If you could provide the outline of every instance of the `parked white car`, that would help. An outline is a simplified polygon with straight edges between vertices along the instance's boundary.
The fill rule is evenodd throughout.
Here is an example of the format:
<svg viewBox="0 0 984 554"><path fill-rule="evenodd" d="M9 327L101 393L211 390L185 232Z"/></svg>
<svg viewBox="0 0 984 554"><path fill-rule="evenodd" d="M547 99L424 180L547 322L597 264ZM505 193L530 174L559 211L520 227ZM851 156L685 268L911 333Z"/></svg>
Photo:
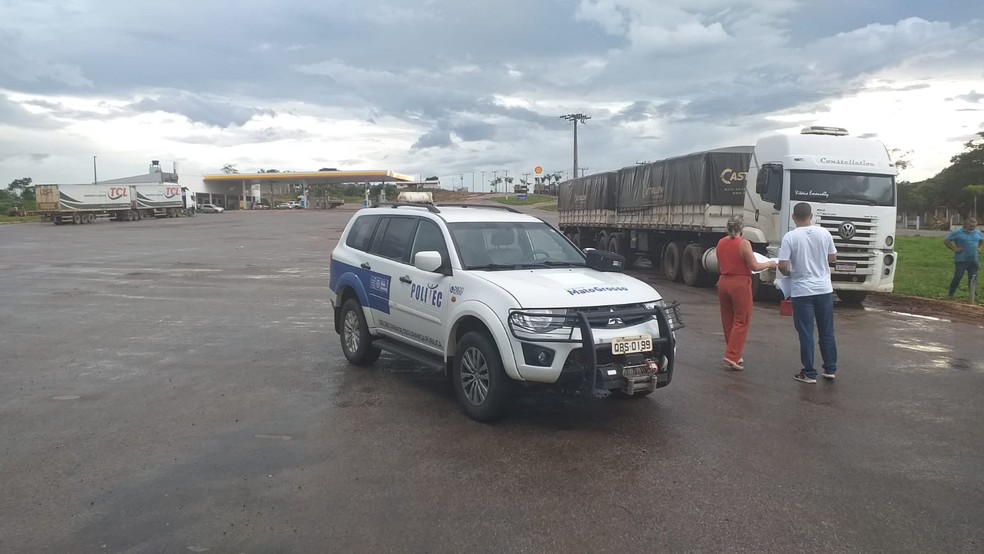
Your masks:
<svg viewBox="0 0 984 554"><path fill-rule="evenodd" d="M583 252L546 222L508 207L407 205L361 209L349 222L331 256L329 294L334 310L335 325L346 358L355 365L372 365L383 349L449 373L460 405L471 418L486 422L504 415L518 383L550 385L580 396L644 396L671 382L676 346L673 330L682 326L676 304L667 308L658 292L647 284L620 272L624 259L616 254L599 251Z"/></svg>
<svg viewBox="0 0 984 554"><path fill-rule="evenodd" d="M200 212L205 213L221 213L225 211L224 207L217 206L213 204L203 204L199 209Z"/></svg>

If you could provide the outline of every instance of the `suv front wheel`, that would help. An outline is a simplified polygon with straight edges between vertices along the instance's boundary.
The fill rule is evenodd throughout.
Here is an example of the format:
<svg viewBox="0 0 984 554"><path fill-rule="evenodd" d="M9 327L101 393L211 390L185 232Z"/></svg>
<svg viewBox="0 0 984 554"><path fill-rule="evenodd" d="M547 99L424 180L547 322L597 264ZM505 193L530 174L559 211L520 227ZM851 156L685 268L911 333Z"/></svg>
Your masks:
<svg viewBox="0 0 984 554"><path fill-rule="evenodd" d="M472 331L465 334L458 343L453 368L453 382L456 395L465 412L473 419L484 422L489 422L501 418L504 414L512 397L513 381L505 374L499 353L493 341L484 334Z"/></svg>
<svg viewBox="0 0 984 554"><path fill-rule="evenodd" d="M352 364L361 366L370 365L377 360L381 353L381 350L372 346L362 306L356 299L352 298L344 303L340 314L341 318L340 335L342 349L345 356Z"/></svg>

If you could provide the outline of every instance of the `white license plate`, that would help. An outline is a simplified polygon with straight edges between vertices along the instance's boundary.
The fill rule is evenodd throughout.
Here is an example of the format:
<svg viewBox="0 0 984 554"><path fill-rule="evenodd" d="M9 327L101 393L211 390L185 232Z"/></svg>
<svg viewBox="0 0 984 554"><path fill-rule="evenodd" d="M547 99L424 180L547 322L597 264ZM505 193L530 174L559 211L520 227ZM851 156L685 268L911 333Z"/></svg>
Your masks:
<svg viewBox="0 0 984 554"><path fill-rule="evenodd" d="M653 350L653 346L652 337L648 335L613 338L611 345L611 351L613 355L629 354L649 351Z"/></svg>
<svg viewBox="0 0 984 554"><path fill-rule="evenodd" d="M835 271L840 272L855 272L857 267L855 262L835 262Z"/></svg>

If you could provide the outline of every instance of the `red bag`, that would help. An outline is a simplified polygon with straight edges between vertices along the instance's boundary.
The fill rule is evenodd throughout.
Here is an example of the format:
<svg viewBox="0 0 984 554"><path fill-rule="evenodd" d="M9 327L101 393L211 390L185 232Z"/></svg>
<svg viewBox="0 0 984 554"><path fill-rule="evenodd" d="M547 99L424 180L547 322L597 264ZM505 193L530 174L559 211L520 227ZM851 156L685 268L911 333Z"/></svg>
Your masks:
<svg viewBox="0 0 984 554"><path fill-rule="evenodd" d="M790 300L781 300L779 309L780 315L787 316L792 316L793 312L792 301Z"/></svg>

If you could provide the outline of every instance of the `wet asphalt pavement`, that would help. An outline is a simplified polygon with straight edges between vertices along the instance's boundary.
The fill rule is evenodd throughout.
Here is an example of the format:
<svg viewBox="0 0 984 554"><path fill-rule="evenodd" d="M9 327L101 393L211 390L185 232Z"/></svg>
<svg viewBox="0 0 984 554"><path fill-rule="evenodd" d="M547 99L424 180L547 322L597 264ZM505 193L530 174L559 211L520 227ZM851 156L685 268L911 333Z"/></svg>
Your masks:
<svg viewBox="0 0 984 554"><path fill-rule="evenodd" d="M328 255L352 210L226 213L185 219L67 226L34 224L0 226L0 552L502 552L807 551L978 552L984 549L984 348L981 326L838 305L835 316L841 367L836 381L805 385L791 379L799 367L795 332L775 304L757 304L741 374L722 368L723 340L714 289L694 289L660 280L647 270L637 270L669 300L681 301L687 326L680 333L674 382L646 399L581 403L541 392L521 399L508 419L490 426L471 421L460 412L443 377L385 353L374 369L350 367L341 353L327 297Z"/></svg>

